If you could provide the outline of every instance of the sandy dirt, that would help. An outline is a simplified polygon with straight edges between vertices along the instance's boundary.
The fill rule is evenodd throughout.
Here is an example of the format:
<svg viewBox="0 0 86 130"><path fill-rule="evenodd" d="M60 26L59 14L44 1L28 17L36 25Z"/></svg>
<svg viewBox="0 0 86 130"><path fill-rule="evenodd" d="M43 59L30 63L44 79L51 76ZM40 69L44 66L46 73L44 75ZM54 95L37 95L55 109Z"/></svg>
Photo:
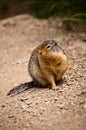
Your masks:
<svg viewBox="0 0 86 130"><path fill-rule="evenodd" d="M61 27L61 23L59 19L53 20L52 19L46 20L39 20L28 15L15 16L15 17L0 21L0 130L86 130L86 34L77 32L76 33L70 32L65 31L60 29ZM69 69L65 74L63 78L63 82L60 83L59 86L60 89L55 91L48 88L32 88L28 90L13 97L7 96L8 91L18 85L27 82L31 81L31 78L28 73L28 61L32 51L38 44L47 39L55 39L62 48L66 51L69 61Z"/></svg>

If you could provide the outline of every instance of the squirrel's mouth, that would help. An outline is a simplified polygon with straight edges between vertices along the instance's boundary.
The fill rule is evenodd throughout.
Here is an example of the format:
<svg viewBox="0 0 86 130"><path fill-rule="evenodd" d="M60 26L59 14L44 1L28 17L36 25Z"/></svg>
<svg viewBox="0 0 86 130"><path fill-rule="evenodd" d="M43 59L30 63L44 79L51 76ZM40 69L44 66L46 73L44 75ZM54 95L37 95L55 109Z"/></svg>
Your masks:
<svg viewBox="0 0 86 130"><path fill-rule="evenodd" d="M43 52L39 50L39 55L41 56L45 56L46 54L46 52Z"/></svg>

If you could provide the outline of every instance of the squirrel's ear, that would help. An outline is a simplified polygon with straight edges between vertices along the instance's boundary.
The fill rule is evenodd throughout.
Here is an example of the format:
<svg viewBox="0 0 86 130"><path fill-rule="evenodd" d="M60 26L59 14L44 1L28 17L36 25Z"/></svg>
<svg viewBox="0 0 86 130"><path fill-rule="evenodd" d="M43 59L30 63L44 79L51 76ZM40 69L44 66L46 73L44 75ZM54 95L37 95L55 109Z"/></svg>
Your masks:
<svg viewBox="0 0 86 130"><path fill-rule="evenodd" d="M54 44L56 46L59 44L55 41Z"/></svg>

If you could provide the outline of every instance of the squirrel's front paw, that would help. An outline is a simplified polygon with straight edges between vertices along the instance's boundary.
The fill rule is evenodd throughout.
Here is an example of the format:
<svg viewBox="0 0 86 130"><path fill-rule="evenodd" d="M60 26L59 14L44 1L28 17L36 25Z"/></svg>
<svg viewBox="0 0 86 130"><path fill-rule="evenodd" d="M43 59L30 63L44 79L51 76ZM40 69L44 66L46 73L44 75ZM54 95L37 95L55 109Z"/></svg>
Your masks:
<svg viewBox="0 0 86 130"><path fill-rule="evenodd" d="M59 88L56 86L52 86L52 90L57 90Z"/></svg>

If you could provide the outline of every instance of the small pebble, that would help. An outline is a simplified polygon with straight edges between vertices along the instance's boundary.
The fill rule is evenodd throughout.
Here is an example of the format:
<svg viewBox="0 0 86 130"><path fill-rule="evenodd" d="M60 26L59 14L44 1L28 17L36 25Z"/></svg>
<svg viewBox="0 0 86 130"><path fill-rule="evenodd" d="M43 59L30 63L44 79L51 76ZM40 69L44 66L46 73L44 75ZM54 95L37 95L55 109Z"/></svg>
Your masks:
<svg viewBox="0 0 86 130"><path fill-rule="evenodd" d="M8 115L8 118L14 118L14 115Z"/></svg>
<svg viewBox="0 0 86 130"><path fill-rule="evenodd" d="M2 107L4 108L5 106L3 103Z"/></svg>

